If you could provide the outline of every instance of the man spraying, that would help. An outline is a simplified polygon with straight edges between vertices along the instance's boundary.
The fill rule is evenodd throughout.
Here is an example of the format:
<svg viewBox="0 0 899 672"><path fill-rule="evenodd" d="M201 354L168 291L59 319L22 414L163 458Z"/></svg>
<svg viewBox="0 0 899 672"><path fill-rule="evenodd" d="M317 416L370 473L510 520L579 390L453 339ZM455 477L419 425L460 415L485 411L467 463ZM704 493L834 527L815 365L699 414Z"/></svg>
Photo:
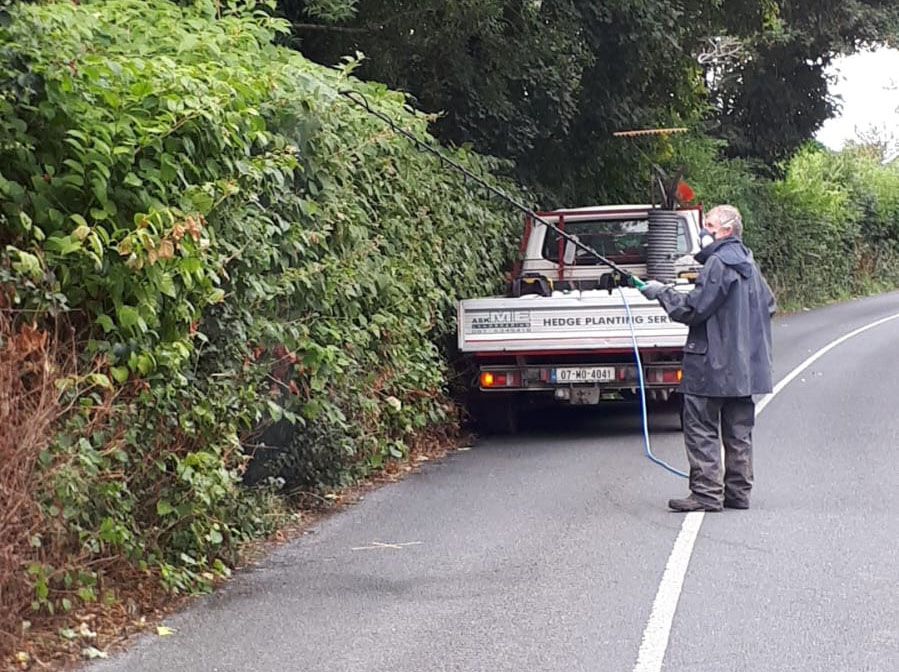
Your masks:
<svg viewBox="0 0 899 672"><path fill-rule="evenodd" d="M686 498L669 500L669 507L675 511L720 511L724 508L748 509L753 479L752 435L755 419L754 395L770 393L772 389L771 319L776 309L774 296L753 260L752 253L742 242L742 218L735 206L723 205L712 209L706 216L706 231L715 239L694 257L703 267L692 291L685 295L657 281L648 281L640 291L650 300L658 300L671 319L690 326L683 360L684 434L687 455L690 464L689 483L691 494ZM724 470L721 464L721 442L724 446Z"/></svg>

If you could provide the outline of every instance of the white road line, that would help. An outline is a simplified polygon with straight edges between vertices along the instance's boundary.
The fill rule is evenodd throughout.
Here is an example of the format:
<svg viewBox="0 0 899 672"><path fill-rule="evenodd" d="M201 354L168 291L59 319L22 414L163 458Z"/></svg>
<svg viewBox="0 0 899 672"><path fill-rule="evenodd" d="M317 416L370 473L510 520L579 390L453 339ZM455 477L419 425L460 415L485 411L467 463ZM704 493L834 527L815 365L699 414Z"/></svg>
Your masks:
<svg viewBox="0 0 899 672"><path fill-rule="evenodd" d="M858 335L892 320L899 319L899 313L886 317L859 328L837 339L819 350L804 361L792 371L775 386L772 392L761 400L757 406L756 412L756 416L761 413L774 397L805 370L821 357L826 354L839 345Z"/></svg>
<svg viewBox="0 0 899 672"><path fill-rule="evenodd" d="M649 621L644 632L634 672L656 672L661 670L669 639L672 624L694 545L705 515L702 511L686 514L668 561L654 601Z"/></svg>
<svg viewBox="0 0 899 672"><path fill-rule="evenodd" d="M686 514L665 568L642 639L634 672L660 672L666 653L673 621L696 539L700 530L705 514L700 512ZM885 323L899 318L898 314L880 319L844 335L820 349L795 368L774 387L773 391L758 403L756 410L757 417L784 388L817 360L841 344L856 336Z"/></svg>

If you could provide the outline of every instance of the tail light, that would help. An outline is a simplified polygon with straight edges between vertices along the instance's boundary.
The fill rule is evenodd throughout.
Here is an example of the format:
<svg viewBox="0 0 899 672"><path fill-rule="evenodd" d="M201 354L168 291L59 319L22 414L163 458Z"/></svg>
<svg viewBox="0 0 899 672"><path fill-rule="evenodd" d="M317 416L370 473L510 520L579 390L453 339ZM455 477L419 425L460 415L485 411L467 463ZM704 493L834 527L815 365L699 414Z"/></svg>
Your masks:
<svg viewBox="0 0 899 672"><path fill-rule="evenodd" d="M655 368L647 371L647 379L652 383L660 383L675 384L681 382L682 378L682 370L679 368Z"/></svg>
<svg viewBox="0 0 899 672"><path fill-rule="evenodd" d="M505 386L507 381L507 376L502 373L495 373L487 371L483 371L480 375L480 382L481 386L486 388L500 386Z"/></svg>
<svg viewBox="0 0 899 672"><path fill-rule="evenodd" d="M521 374L516 371L505 371L501 372L483 371L480 374L480 387L485 388L512 387L518 387L521 383Z"/></svg>
<svg viewBox="0 0 899 672"><path fill-rule="evenodd" d="M664 370L663 375L663 382L670 383L677 383L681 382L682 378L682 370L678 368L679 369L670 369Z"/></svg>

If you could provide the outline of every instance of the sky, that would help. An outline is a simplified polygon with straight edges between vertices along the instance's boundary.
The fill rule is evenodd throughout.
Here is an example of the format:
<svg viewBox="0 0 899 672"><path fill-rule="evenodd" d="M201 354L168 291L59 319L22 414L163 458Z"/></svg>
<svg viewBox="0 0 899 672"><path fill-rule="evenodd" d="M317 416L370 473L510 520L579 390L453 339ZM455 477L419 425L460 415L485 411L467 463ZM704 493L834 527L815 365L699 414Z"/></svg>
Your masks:
<svg viewBox="0 0 899 672"><path fill-rule="evenodd" d="M872 52L863 52L839 59L832 65L832 71L837 77L837 81L831 85L831 92L842 96L842 111L834 118L827 121L817 135L817 139L832 149L840 149L846 141L858 138L857 133L873 127L878 129L888 138L894 135L895 147L899 148L899 51L883 48Z"/></svg>

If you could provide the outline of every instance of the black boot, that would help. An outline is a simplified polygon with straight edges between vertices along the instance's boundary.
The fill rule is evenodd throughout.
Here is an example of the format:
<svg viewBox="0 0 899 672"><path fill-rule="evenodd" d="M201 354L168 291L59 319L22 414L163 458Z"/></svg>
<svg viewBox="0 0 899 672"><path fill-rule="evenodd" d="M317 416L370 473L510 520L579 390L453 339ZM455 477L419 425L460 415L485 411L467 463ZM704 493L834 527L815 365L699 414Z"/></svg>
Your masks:
<svg viewBox="0 0 899 672"><path fill-rule="evenodd" d="M681 512L695 512L699 511L710 512L721 512L723 507L719 504L703 502L691 495L682 499L673 499L669 500L668 505L672 511Z"/></svg>
<svg viewBox="0 0 899 672"><path fill-rule="evenodd" d="M750 508L748 500L740 499L732 499L725 497L723 504L724 508L742 510L746 510Z"/></svg>

